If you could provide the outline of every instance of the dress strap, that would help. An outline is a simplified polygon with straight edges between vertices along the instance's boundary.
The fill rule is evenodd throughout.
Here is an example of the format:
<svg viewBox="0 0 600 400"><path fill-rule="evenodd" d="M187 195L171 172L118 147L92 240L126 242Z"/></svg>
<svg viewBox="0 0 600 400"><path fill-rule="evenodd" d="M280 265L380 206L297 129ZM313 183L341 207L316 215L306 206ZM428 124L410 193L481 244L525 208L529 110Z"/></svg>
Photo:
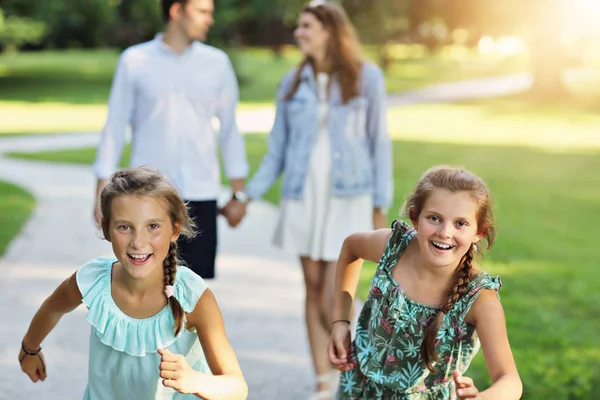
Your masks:
<svg viewBox="0 0 600 400"><path fill-rule="evenodd" d="M378 269L390 270L396 263L398 259L405 250L416 233L416 231L403 221L398 220L394 220L391 225L392 233L389 239L382 257L378 265Z"/></svg>

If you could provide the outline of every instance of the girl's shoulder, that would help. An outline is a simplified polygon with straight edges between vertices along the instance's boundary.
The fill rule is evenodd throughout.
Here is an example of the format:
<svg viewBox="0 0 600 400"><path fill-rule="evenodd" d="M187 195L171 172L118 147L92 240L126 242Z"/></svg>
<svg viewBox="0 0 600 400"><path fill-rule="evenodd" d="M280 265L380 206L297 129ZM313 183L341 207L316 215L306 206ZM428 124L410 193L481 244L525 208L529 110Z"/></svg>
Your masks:
<svg viewBox="0 0 600 400"><path fill-rule="evenodd" d="M186 313L189 313L193 311L197 303L208 287L207 283L201 277L186 266L177 266L177 273L174 286L174 295L181 305Z"/></svg>
<svg viewBox="0 0 600 400"><path fill-rule="evenodd" d="M113 257L100 257L91 260L83 264L76 272L76 282L83 298L83 302L87 305L86 298L96 297L94 296L99 291L107 289L110 284L112 269L113 264L119 261Z"/></svg>
<svg viewBox="0 0 600 400"><path fill-rule="evenodd" d="M153 316L143 319L132 318L120 310L113 300L111 292L111 273L113 264L117 262L117 258L96 258L82 265L76 273L77 282L82 296L82 300L88 311L86 319L93 326L95 334L102 344L111 347L117 351L140 357L153 353L160 348L166 348L177 340L173 330L174 318L171 309L167 306ZM208 287L202 278L186 267L178 265L174 288L174 295L186 313L191 312L202 295Z"/></svg>
<svg viewBox="0 0 600 400"><path fill-rule="evenodd" d="M405 222L397 219L391 223L391 233L387 242L382 256L379 263L379 267L384 269L390 271L400 257L405 252L413 238L415 237L416 231Z"/></svg>
<svg viewBox="0 0 600 400"><path fill-rule="evenodd" d="M502 282L500 276L493 276L486 271L481 271L474 271L471 281L468 285L466 292L457 302L452 308L456 314L458 314L461 319L465 319L468 313L477 299L484 289L495 291L500 300L500 296L499 292L502 286Z"/></svg>
<svg viewBox="0 0 600 400"><path fill-rule="evenodd" d="M410 240L415 236L416 232L409 224L404 221L396 219L391 223L392 234L390 237L390 244L395 245L402 244L407 245Z"/></svg>
<svg viewBox="0 0 600 400"><path fill-rule="evenodd" d="M102 292L110 292L110 286L112 271L112 267L118 260L113 257L104 258L100 257L89 261L82 265L76 272L76 281L83 298L83 302L87 307ZM174 294L186 312L190 312L194 309L196 304L208 286L202 278L186 266L178 266L177 273L174 285Z"/></svg>
<svg viewBox="0 0 600 400"><path fill-rule="evenodd" d="M468 287L471 291L475 290L488 289L498 291L502 288L502 284L500 276L492 276L488 271L478 269L474 269L471 279L471 281Z"/></svg>

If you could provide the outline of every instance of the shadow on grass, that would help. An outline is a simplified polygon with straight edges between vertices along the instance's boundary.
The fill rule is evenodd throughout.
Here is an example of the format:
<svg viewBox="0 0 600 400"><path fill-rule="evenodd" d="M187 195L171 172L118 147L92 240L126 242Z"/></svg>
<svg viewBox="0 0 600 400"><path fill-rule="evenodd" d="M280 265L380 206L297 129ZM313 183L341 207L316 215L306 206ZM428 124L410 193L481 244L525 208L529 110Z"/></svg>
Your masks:
<svg viewBox="0 0 600 400"><path fill-rule="evenodd" d="M580 120L583 122L587 121L591 115L596 114L600 111L600 94L589 96L580 96L572 93L560 98L550 98L542 97L530 92L521 93L492 99L485 99L452 103L458 106L471 106L475 105L481 108L485 113L496 116L508 116L513 117L521 114L533 118L542 116L563 118L573 122Z"/></svg>
<svg viewBox="0 0 600 400"><path fill-rule="evenodd" d="M49 102L60 103L87 104L104 104L107 102L110 89L111 79L107 79L102 77L76 76L54 76L50 78L41 76L16 76L0 77L0 86L3 92L2 97L2 101L13 101L33 103L45 103Z"/></svg>

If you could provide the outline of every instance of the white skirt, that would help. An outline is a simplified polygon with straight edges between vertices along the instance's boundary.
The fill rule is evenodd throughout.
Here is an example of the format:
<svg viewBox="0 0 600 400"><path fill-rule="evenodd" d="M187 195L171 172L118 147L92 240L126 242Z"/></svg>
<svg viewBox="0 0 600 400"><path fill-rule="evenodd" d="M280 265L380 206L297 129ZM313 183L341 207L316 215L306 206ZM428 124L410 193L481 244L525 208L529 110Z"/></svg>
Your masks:
<svg viewBox="0 0 600 400"><path fill-rule="evenodd" d="M280 219L275 233L274 244L281 248L316 261L336 261L339 255L343 243L346 237L355 232L373 230L373 209L372 194L347 197L332 197L331 192L331 151L328 131L323 125L319 131L311 157L302 199L298 200L282 198Z"/></svg>

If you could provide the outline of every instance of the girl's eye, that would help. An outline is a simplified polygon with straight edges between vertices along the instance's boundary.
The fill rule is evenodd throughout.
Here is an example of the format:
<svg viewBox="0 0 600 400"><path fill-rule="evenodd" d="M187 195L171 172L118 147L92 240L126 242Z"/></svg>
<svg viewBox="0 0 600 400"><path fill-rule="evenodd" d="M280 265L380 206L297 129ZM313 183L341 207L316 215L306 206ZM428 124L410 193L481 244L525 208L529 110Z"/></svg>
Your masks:
<svg viewBox="0 0 600 400"><path fill-rule="evenodd" d="M435 222L439 222L440 221L439 217L435 216L430 216L429 219Z"/></svg>
<svg viewBox="0 0 600 400"><path fill-rule="evenodd" d="M150 229L155 229L159 228L159 225L157 224L150 224Z"/></svg>
<svg viewBox="0 0 600 400"><path fill-rule="evenodd" d="M128 225L122 225L118 226L118 229L121 230L126 230L130 229L130 226Z"/></svg>
<svg viewBox="0 0 600 400"><path fill-rule="evenodd" d="M458 223L457 221L457 225L461 227L467 226L467 223L463 221L459 221Z"/></svg>

